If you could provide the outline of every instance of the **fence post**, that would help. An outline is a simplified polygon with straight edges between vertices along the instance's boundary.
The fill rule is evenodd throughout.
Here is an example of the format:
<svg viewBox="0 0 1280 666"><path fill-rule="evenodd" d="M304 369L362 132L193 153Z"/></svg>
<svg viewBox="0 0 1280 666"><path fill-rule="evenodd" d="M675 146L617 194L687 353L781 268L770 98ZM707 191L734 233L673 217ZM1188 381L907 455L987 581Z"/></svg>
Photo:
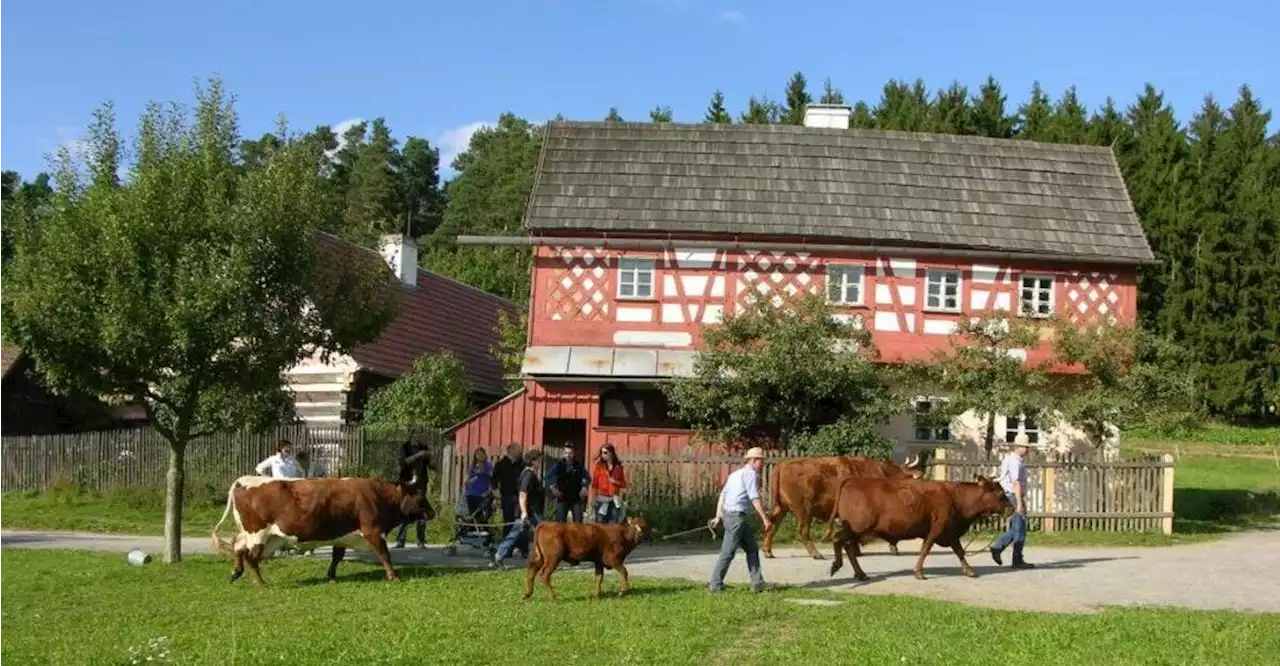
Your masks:
<svg viewBox="0 0 1280 666"><path fill-rule="evenodd" d="M940 447L935 450L933 469L933 478L937 481L947 481L946 464L946 449Z"/></svg>
<svg viewBox="0 0 1280 666"><path fill-rule="evenodd" d="M1167 465L1163 470L1162 495L1162 512L1169 514L1174 513L1174 455L1165 452L1162 456L1163 462ZM1162 532L1167 535L1173 534L1174 519L1171 515L1162 519Z"/></svg>
<svg viewBox="0 0 1280 666"><path fill-rule="evenodd" d="M1046 461L1047 465L1044 469L1043 478L1043 510L1045 517L1042 521L1042 531L1047 532L1054 532L1056 528L1056 519L1053 515L1056 511L1056 469L1051 462Z"/></svg>
<svg viewBox="0 0 1280 666"><path fill-rule="evenodd" d="M454 469L455 457L454 444L450 443L444 443L441 448L441 452L440 477L441 481L440 488L440 501L443 506L450 506L452 499L452 487L456 480L457 474Z"/></svg>

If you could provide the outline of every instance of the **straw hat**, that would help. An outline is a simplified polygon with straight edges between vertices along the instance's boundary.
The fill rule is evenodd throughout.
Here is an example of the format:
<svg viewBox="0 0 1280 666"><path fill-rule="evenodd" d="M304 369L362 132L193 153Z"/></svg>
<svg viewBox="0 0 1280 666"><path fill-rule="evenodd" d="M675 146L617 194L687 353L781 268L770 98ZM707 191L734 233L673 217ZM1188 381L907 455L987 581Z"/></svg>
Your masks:
<svg viewBox="0 0 1280 666"><path fill-rule="evenodd" d="M748 449L744 455L744 459L748 460L755 459L764 459L765 457L764 453L761 447L753 447Z"/></svg>
<svg viewBox="0 0 1280 666"><path fill-rule="evenodd" d="M1015 447L1028 447L1030 442L1029 441L1029 436L1024 432L1019 432L1019 434L1015 437L1014 442Z"/></svg>

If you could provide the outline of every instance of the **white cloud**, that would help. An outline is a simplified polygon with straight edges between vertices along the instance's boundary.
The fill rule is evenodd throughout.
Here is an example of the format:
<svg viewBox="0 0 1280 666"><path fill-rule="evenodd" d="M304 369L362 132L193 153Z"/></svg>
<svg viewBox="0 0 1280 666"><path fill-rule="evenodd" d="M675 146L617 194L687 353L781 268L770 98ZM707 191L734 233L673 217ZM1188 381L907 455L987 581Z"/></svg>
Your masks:
<svg viewBox="0 0 1280 666"><path fill-rule="evenodd" d="M742 11L734 9L735 10L727 10L721 13L719 16L720 21L732 24L740 24L745 20L746 16Z"/></svg>
<svg viewBox="0 0 1280 666"><path fill-rule="evenodd" d="M356 117L343 120L331 126L331 130L335 135L337 139L337 147L332 151L326 153L326 156L332 159L334 155L344 147L346 142L343 135L352 127L364 121L363 118Z"/></svg>
<svg viewBox="0 0 1280 666"><path fill-rule="evenodd" d="M440 152L440 166L441 170L447 169L452 170L452 163L457 156L468 149L472 137L478 130L494 127L494 123L482 121L478 121L450 129L441 134L436 144Z"/></svg>

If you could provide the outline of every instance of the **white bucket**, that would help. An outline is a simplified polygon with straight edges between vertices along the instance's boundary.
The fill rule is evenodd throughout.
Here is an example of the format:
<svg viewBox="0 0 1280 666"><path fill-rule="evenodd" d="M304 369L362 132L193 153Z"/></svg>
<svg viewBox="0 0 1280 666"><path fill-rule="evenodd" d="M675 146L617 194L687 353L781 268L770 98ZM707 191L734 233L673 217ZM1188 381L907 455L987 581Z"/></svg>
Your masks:
<svg viewBox="0 0 1280 666"><path fill-rule="evenodd" d="M127 558L130 565L135 566L141 566L147 564L151 561L151 556L143 551L135 549L128 553Z"/></svg>

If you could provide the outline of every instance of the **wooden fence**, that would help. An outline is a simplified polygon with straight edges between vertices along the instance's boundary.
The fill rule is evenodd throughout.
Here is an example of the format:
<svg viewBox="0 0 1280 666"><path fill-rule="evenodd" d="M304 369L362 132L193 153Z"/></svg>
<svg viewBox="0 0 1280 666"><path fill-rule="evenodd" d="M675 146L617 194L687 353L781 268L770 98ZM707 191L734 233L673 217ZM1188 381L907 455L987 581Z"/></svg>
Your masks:
<svg viewBox="0 0 1280 666"><path fill-rule="evenodd" d="M1148 456L1126 460L1092 455L1065 455L1046 458L1037 453L1026 459L1028 529L1047 531L1092 530L1114 532L1160 531L1170 535L1173 530L1174 509L1173 504L1174 462L1172 455ZM933 461L932 476L937 480L960 481L972 480L978 473L994 478L999 474L1000 458L977 455L964 456L957 452L939 449ZM993 518L985 520L981 527L995 528L1001 520Z"/></svg>
<svg viewBox="0 0 1280 666"><path fill-rule="evenodd" d="M1172 532L1174 463L1172 455L1125 460L1095 456L1044 457L1037 452L1028 458L1028 529L1050 531L1087 530ZM3 491L44 491L64 484L98 492L129 487L164 487L170 447L152 428L136 429L63 435L3 438ZM375 436L359 426L289 426L265 433L222 434L190 442L186 455L187 479L221 485L252 471L257 464L274 452L278 440L288 439L300 450L309 450L328 475L385 475L393 471L403 432ZM743 463L741 457L698 452L684 455L644 455L623 457L629 481L628 503L638 511L689 513L676 522L692 522L710 515L719 488L729 473ZM940 449L935 452L930 473L935 480L970 481L976 473L995 477L1001 460ZM468 462L442 439L435 440L440 453L439 497L447 508L457 501ZM785 452L770 452L762 477L762 496L769 505L771 470L778 462L799 457ZM1001 519L991 518L977 527L997 527Z"/></svg>
<svg viewBox="0 0 1280 666"><path fill-rule="evenodd" d="M170 452L169 445L152 427L71 434L5 437L2 441L3 491L43 491L60 486L75 486L95 493L131 487L164 487ZM381 475L394 471L395 459L404 433L376 436L359 427L341 426L288 426L262 433L225 433L190 441L185 454L186 479L228 484L238 476L252 473L256 465L275 452L277 442L283 438L293 442L297 451L308 450L328 475Z"/></svg>
<svg viewBox="0 0 1280 666"><path fill-rule="evenodd" d="M1174 461L1171 455L1124 460L1098 455L1055 456L1048 460L1037 452L1026 459L1028 482L1028 529L1048 531L1090 530L1116 532L1160 531L1172 534ZM715 498L728 474L743 464L741 457L699 453L683 455L626 456L624 464L631 488L627 502L638 511L670 511L674 507L713 511ZM995 479L1001 463L1000 457L964 456L953 450L937 449L928 472L934 480L969 481L979 473ZM466 463L460 454L445 455L441 494L444 501L455 502L465 475ZM760 490L766 506L770 506L772 469L778 462L801 457L783 452L772 452L765 461ZM1004 520L996 515L975 524L975 529L1003 529Z"/></svg>

